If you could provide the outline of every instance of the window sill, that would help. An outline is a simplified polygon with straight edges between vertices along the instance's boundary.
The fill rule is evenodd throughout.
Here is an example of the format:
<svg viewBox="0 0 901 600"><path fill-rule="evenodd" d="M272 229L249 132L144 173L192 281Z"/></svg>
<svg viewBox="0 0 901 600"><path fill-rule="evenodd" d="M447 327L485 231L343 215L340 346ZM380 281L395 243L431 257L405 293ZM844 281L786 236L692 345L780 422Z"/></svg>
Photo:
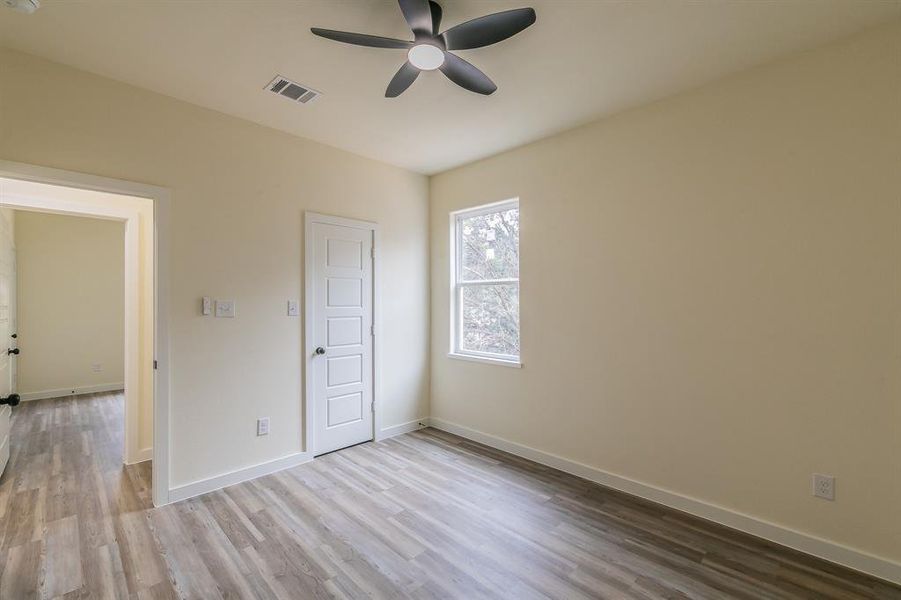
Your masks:
<svg viewBox="0 0 901 600"><path fill-rule="evenodd" d="M522 363L518 361L514 361L502 359L470 355L451 352L448 353L448 357L453 359L466 361L483 363L515 368L522 368Z"/></svg>

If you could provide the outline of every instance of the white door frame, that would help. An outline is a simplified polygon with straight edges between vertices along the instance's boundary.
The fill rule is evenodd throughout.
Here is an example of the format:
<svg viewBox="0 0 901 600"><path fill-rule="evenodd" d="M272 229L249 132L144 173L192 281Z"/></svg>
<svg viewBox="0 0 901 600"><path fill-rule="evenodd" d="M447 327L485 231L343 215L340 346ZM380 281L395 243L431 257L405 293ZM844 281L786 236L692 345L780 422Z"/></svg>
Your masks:
<svg viewBox="0 0 901 600"><path fill-rule="evenodd" d="M379 229L377 223L305 211L304 303L304 410L304 431L303 450L312 458L315 450L314 427L315 410L314 391L312 372L312 362L316 346L313 331L314 287L313 248L313 224L323 224L349 227L371 231L373 236L372 293L373 302L372 315L374 331L373 340L372 368L373 386L373 440L377 441L381 440L381 419L380 400L381 328L380 324L381 304L379 280Z"/></svg>
<svg viewBox="0 0 901 600"><path fill-rule="evenodd" d="M156 366L153 379L153 439L152 496L154 505L159 506L169 503L169 473L170 469L169 422L168 253L169 246L168 231L171 192L167 188L45 167L0 160L0 177L46 184L152 199L154 210L154 358ZM139 240L139 214L136 209L123 207L101 207L79 202L17 196L12 198L4 197L3 204L10 207L118 220L125 222L125 375L126 393L137 393L140 367L137 349L139 326L139 301L138 280L140 271ZM126 398L125 456L137 456L138 419L137 410L127 411L130 399Z"/></svg>

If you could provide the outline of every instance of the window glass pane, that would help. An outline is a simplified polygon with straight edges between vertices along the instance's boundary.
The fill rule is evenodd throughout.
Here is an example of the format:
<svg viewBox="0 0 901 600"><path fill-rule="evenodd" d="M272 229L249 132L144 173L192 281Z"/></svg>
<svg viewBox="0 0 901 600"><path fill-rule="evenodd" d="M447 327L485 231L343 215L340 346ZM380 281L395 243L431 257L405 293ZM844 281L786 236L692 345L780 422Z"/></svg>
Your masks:
<svg viewBox="0 0 901 600"><path fill-rule="evenodd" d="M463 281L475 281L489 279L498 279L519 278L519 211L517 207L501 211L482 215L461 218L459 223L462 260L461 275Z"/></svg>
<svg viewBox="0 0 901 600"><path fill-rule="evenodd" d="M461 350L475 352L519 356L519 284L504 284L502 285L482 285L462 286L461 291Z"/></svg>

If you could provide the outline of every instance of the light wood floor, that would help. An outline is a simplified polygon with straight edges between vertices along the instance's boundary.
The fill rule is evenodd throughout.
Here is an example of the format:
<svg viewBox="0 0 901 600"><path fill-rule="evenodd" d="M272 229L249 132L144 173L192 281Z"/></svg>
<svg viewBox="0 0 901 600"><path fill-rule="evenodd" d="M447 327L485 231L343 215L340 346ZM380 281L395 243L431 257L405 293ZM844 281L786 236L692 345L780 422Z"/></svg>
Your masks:
<svg viewBox="0 0 901 600"><path fill-rule="evenodd" d="M432 429L332 453L309 464L160 509L150 508L150 463L122 468L122 396L115 394L22 403L14 412L12 457L0 485L0 598L7 600L30 598L444 598L901 598L901 589L633 498L604 489L584 481Z"/></svg>

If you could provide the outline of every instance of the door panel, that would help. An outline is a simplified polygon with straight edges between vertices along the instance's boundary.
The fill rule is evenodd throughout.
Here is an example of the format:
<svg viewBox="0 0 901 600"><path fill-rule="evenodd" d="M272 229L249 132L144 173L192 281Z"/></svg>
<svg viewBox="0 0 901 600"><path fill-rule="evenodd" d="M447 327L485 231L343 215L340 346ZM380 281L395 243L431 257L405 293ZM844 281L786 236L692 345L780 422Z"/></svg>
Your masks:
<svg viewBox="0 0 901 600"><path fill-rule="evenodd" d="M363 327L361 317L349 317L343 318L338 317L329 319L328 324L327 342L329 346L334 347L353 345L359 345L362 343L363 335L362 331Z"/></svg>
<svg viewBox="0 0 901 600"><path fill-rule="evenodd" d="M312 354L312 364L309 372L313 380L314 453L318 455L372 439L373 435L372 306L372 253L373 234L371 230L315 222L312 226L313 252L308 266L312 268L312 347L322 347L324 354Z"/></svg>
<svg viewBox="0 0 901 600"><path fill-rule="evenodd" d="M343 278L327 278L328 292L327 308L344 307L362 307L362 296L361 281L357 279Z"/></svg>
<svg viewBox="0 0 901 600"><path fill-rule="evenodd" d="M327 427L333 427L359 421L363 418L363 400L361 391L346 395L333 397L328 399L328 404Z"/></svg>
<svg viewBox="0 0 901 600"><path fill-rule="evenodd" d="M14 332L15 320L15 255L10 236L3 218L0 215L0 397L6 397L14 392L14 366L15 356L7 354L7 348L16 346L15 341L11 336ZM9 439L11 407L3 404L0 408L0 474L1 476L9 459Z"/></svg>

